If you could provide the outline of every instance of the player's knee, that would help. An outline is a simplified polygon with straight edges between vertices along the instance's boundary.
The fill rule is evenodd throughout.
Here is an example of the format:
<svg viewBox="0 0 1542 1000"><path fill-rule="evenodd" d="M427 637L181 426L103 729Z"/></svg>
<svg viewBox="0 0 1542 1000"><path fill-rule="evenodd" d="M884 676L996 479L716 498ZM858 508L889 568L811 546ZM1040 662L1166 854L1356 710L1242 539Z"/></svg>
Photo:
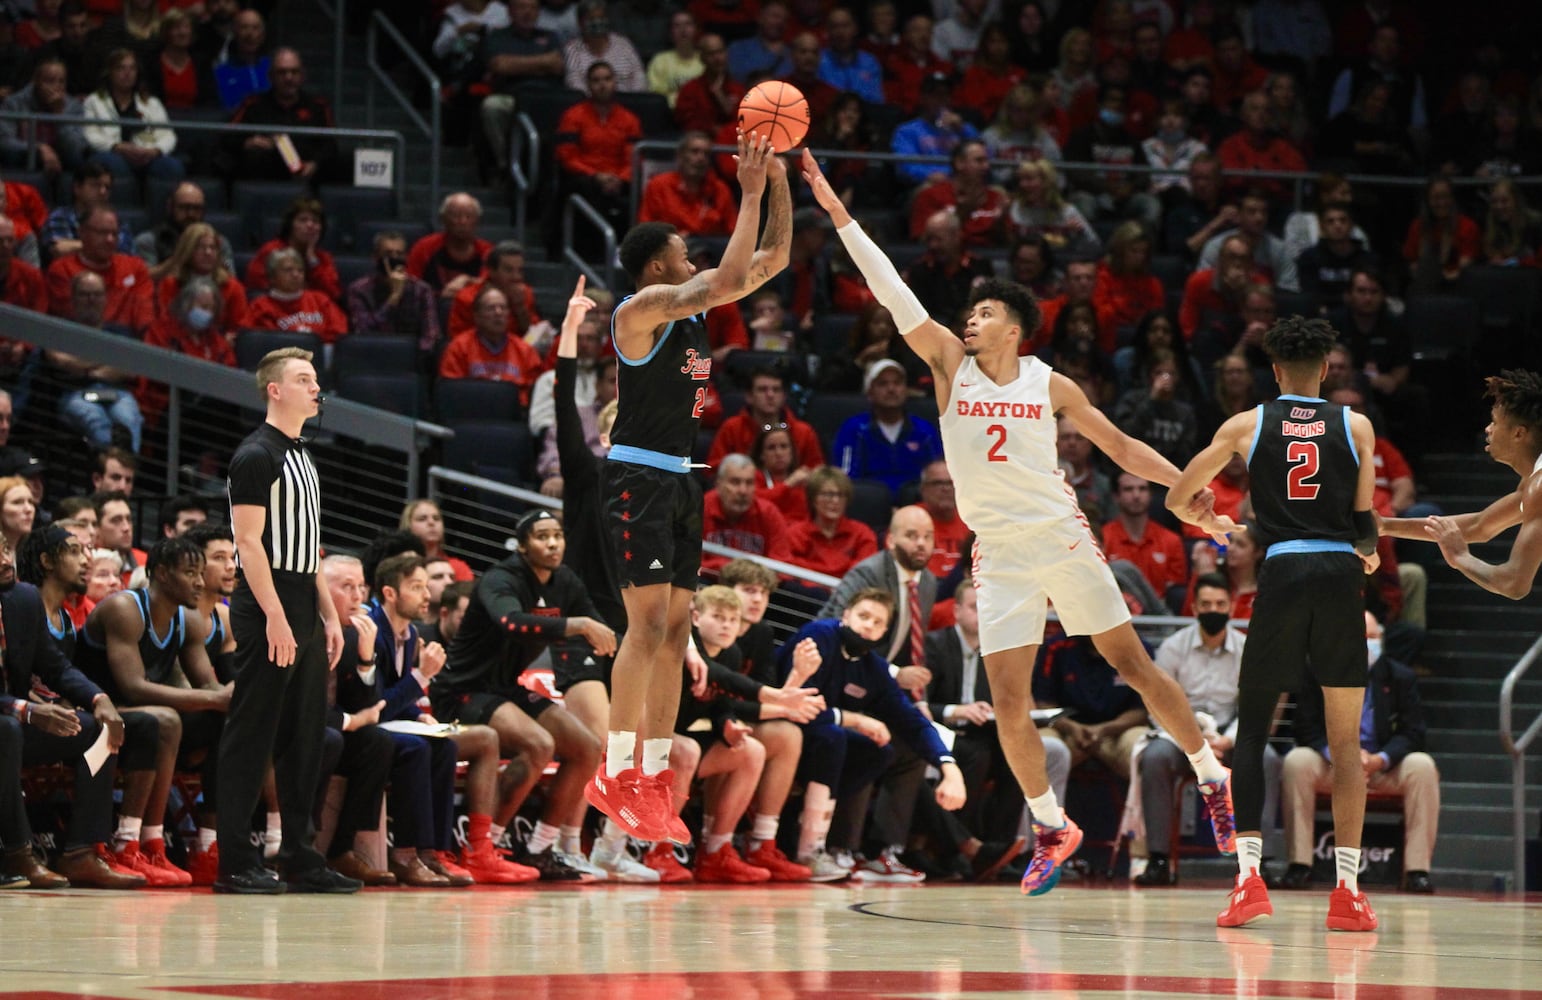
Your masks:
<svg viewBox="0 0 1542 1000"><path fill-rule="evenodd" d="M757 774L763 769L766 758L766 746L753 736L746 736L736 753L741 756L740 769Z"/></svg>
<svg viewBox="0 0 1542 1000"><path fill-rule="evenodd" d="M699 766L702 754L700 746L694 739L682 737L675 737L672 742L670 757L670 768L677 774L694 774Z"/></svg>
<svg viewBox="0 0 1542 1000"><path fill-rule="evenodd" d="M802 750L802 728L786 720L774 720L762 724L758 727L757 738L765 745L768 758L774 758L790 754L797 755Z"/></svg>

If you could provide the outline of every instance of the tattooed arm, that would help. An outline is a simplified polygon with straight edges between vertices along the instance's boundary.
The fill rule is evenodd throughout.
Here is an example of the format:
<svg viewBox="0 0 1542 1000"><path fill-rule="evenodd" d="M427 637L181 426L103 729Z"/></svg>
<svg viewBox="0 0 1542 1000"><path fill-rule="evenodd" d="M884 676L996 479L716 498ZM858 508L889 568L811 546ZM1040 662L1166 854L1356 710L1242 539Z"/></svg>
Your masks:
<svg viewBox="0 0 1542 1000"><path fill-rule="evenodd" d="M777 159L768 170L769 178L768 216L760 244L751 261L745 294L755 290L788 266L790 257L791 223L792 209L789 185L783 161Z"/></svg>

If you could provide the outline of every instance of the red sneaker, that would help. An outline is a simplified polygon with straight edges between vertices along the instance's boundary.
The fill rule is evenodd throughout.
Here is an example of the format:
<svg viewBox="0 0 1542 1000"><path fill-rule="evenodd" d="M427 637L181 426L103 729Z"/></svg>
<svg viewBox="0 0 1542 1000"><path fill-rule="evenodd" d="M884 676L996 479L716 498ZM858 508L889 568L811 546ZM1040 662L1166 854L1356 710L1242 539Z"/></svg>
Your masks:
<svg viewBox="0 0 1542 1000"><path fill-rule="evenodd" d="M423 864L436 874L449 878L453 887L465 887L475 884L475 879L470 872L455 863L454 856L449 851L437 851L419 850L419 857Z"/></svg>
<svg viewBox="0 0 1542 1000"><path fill-rule="evenodd" d="M173 864L166 855L164 838L157 838L140 844L140 857L148 868L159 873L160 877L174 879L174 884L179 887L187 887L192 885L192 875ZM150 878L149 872L145 870L146 877ZM153 886L155 881L148 883Z"/></svg>
<svg viewBox="0 0 1542 1000"><path fill-rule="evenodd" d="M509 861L496 851L490 840L483 840L479 845L464 847L459 864L479 884L506 885L520 884L538 880L541 874L536 869Z"/></svg>
<svg viewBox="0 0 1542 1000"><path fill-rule="evenodd" d="M755 867L770 871L772 882L805 882L812 878L813 872L810 867L791 861L779 850L774 841L766 841L745 856L745 862Z"/></svg>
<svg viewBox="0 0 1542 1000"><path fill-rule="evenodd" d="M589 804L622 827L631 836L642 841L660 841L669 839L669 830L663 818L657 816L650 785L637 768L627 768L614 777L607 776L604 761L584 790L585 797Z"/></svg>
<svg viewBox="0 0 1542 1000"><path fill-rule="evenodd" d="M689 845L692 839L688 828L678 814L673 801L673 772L667 769L649 778L644 777L644 788L649 780L656 784L652 794L659 816L663 819L667 832L663 839L682 845Z"/></svg>
<svg viewBox="0 0 1542 1000"><path fill-rule="evenodd" d="M189 872L194 886L213 886L219 877L219 858L218 843L216 842L206 851L194 851L189 858Z"/></svg>
<svg viewBox="0 0 1542 1000"><path fill-rule="evenodd" d="M643 858L643 865L659 873L661 883L682 883L695 881L691 871L680 864L670 843L662 842L654 845Z"/></svg>
<svg viewBox="0 0 1542 1000"><path fill-rule="evenodd" d="M1331 894L1326 923L1326 929L1349 932L1370 932L1378 929L1379 921L1363 892L1351 892L1341 881Z"/></svg>
<svg viewBox="0 0 1542 1000"><path fill-rule="evenodd" d="M738 854L731 844L726 844L716 852L709 854L704 851L697 854L695 870L696 881L706 883L754 884L770 881L773 874L765 868L747 864Z"/></svg>
<svg viewBox="0 0 1542 1000"><path fill-rule="evenodd" d="M1265 884L1259 875L1255 874L1248 877L1231 892L1227 909L1217 917L1217 927L1241 927L1272 916L1273 910Z"/></svg>
<svg viewBox="0 0 1542 1000"><path fill-rule="evenodd" d="M1021 892L1031 896L1042 895L1052 890L1058 882L1061 874L1061 866L1075 855L1083 840L1083 834L1078 825L1067 815L1063 815L1063 822L1060 827L1051 828L1034 821L1032 825L1034 836L1034 852L1021 881Z"/></svg>
<svg viewBox="0 0 1542 1000"><path fill-rule="evenodd" d="M114 868L142 876L147 888L173 888L182 886L180 880L155 868L144 855L138 842L131 842L111 854Z"/></svg>

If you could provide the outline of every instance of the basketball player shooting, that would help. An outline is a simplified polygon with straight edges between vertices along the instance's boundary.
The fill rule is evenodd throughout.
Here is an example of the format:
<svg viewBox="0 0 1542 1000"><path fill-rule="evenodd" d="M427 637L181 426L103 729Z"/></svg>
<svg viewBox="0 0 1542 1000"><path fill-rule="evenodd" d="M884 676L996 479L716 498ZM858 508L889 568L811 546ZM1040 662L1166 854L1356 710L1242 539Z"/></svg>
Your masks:
<svg viewBox="0 0 1542 1000"><path fill-rule="evenodd" d="M1129 612L1088 523L1058 468L1055 446L1057 416L1065 416L1124 470L1167 486L1177 481L1180 471L1145 444L1123 434L1086 397L1077 384L1034 357L1019 357L1019 343L1037 328L1040 313L1031 292L1016 283L988 279L974 289L962 339L930 317L880 248L856 225L809 152L803 152L803 174L880 303L887 307L908 344L933 369L945 456L956 479L968 488L959 490L959 513L977 537L973 554L978 601L980 644L994 700L1002 746L1034 816L1035 852L1022 880L1022 891L1034 896L1050 891L1081 842L1081 830L1063 812L1048 784L1042 740L1032 719L1031 677L1051 601L1068 635L1089 635L1099 652L1143 698L1148 709L1186 752L1197 773L1220 851L1234 851L1229 776L1202 735L1182 688L1155 666L1131 624ZM1236 525L1212 512L1213 496L1199 494L1193 515L1208 531L1223 534Z"/></svg>
<svg viewBox="0 0 1542 1000"><path fill-rule="evenodd" d="M791 201L785 167L765 137L739 135L737 176L743 193L738 222L717 268L696 272L679 232L665 223L642 223L626 233L619 256L638 291L619 304L613 316L613 340L618 359L618 409L602 486L605 518L629 624L614 661L606 758L585 792L588 802L640 840L689 842L689 834L674 812L668 763L691 624L690 609L701 565L703 495L690 463L713 364L705 324L705 310L741 299L788 266L791 231ZM759 249L756 245L762 195L769 185L769 209ZM634 760L641 734L641 768Z"/></svg>

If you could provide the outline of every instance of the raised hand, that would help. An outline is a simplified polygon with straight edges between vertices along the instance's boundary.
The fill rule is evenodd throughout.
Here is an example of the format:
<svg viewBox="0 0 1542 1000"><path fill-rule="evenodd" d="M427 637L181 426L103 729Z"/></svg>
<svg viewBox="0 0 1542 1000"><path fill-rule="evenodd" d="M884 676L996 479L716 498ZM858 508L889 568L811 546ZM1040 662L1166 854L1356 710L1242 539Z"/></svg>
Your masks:
<svg viewBox="0 0 1542 1000"><path fill-rule="evenodd" d="M803 152L801 165L803 177L810 187L818 203L830 216L838 229L851 221L845 205L829 183L812 152L806 147Z"/></svg>
<svg viewBox="0 0 1542 1000"><path fill-rule="evenodd" d="M582 273L578 278L574 292L567 305L567 311L564 323L581 321L589 311L597 307L596 303L585 294L586 278Z"/></svg>
<svg viewBox="0 0 1542 1000"><path fill-rule="evenodd" d="M738 165L737 176L741 189L744 194L753 198L758 196L765 190L768 166L768 162L773 156L769 140L754 133L748 136L740 133L738 137L738 152L735 157Z"/></svg>

